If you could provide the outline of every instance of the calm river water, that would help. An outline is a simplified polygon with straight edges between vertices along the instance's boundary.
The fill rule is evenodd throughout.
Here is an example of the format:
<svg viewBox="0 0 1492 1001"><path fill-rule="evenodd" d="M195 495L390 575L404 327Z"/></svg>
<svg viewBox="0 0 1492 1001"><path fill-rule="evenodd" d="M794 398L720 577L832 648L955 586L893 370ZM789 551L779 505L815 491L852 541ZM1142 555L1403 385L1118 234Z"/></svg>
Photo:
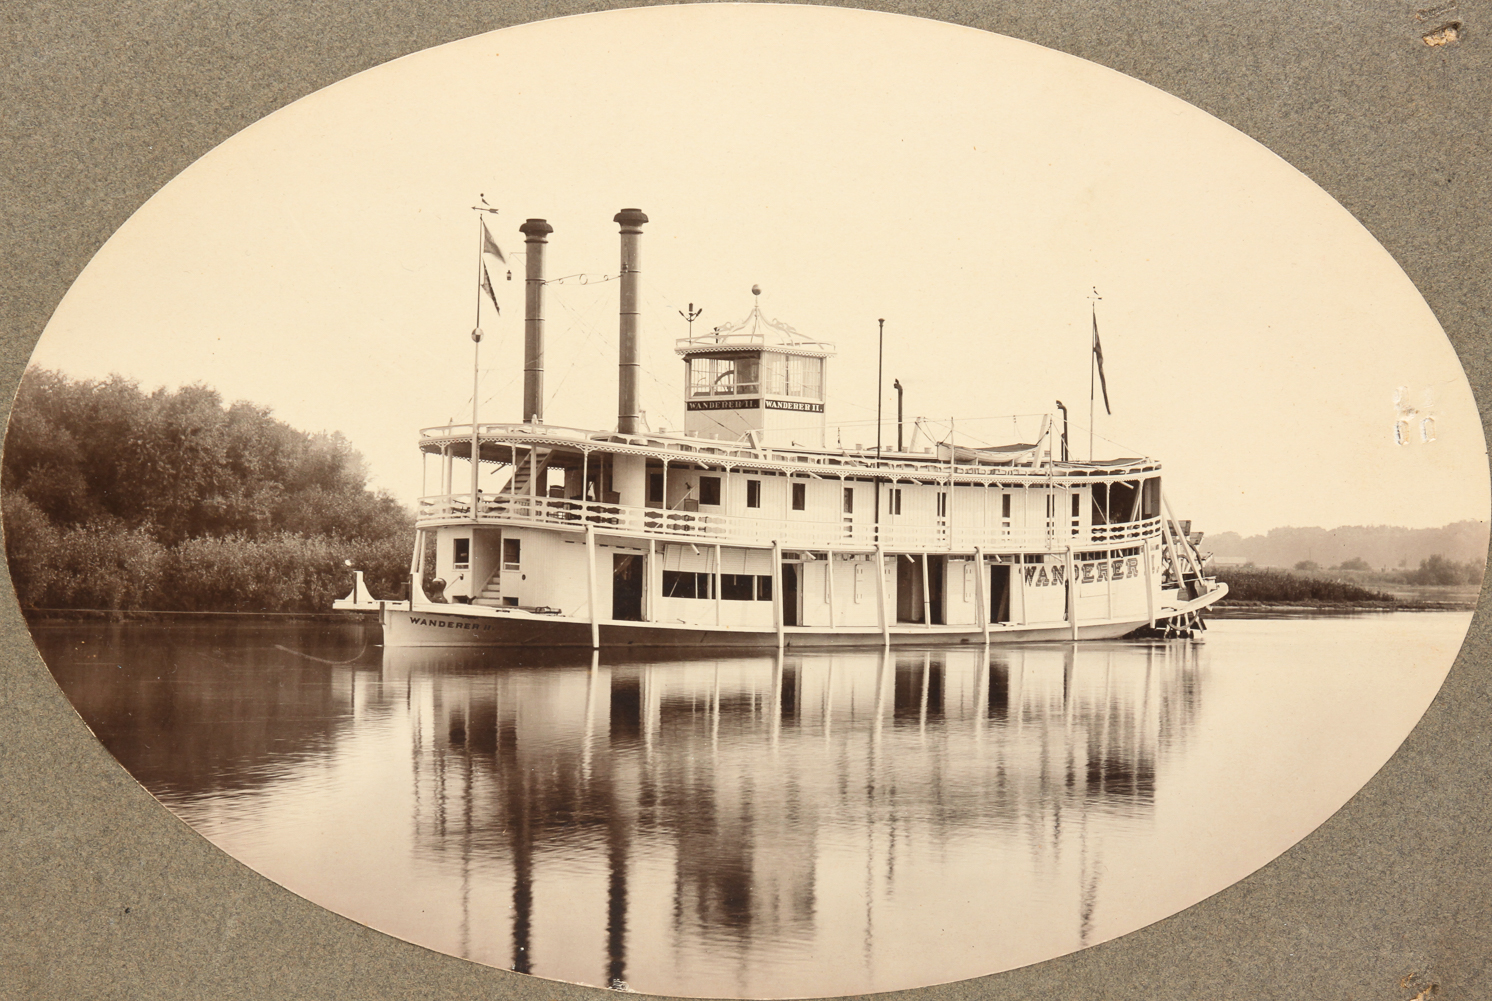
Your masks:
<svg viewBox="0 0 1492 1001"><path fill-rule="evenodd" d="M389 934L479 962L564 980L686 996L771 997L862 993L952 981L1044 960L1149 924L1227 886L1299 840L1349 798L1389 757L1434 695L1466 631L1471 613L1401 613L1350 617L1213 621L1207 641L1054 644L916 652L845 652L618 661L608 656L539 662L530 654L385 651L359 626L39 624L34 634L54 675L98 737L144 786L217 846L300 895Z"/></svg>

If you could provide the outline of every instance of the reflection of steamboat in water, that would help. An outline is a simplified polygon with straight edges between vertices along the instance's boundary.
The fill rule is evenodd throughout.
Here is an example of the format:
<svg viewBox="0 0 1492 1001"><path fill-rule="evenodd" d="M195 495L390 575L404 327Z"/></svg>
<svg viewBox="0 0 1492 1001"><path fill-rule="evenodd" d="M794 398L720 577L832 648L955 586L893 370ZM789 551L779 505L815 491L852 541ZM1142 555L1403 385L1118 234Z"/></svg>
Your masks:
<svg viewBox="0 0 1492 1001"><path fill-rule="evenodd" d="M335 607L378 611L388 646L607 645L791 646L1113 638L1145 626L1188 625L1227 588L1206 577L1187 524L1174 521L1162 495L1159 463L1146 459L1071 462L1053 421L1045 417L1034 442L972 449L949 440L919 452L828 446L824 391L831 348L753 310L743 321L678 341L688 372L685 427L681 433L645 430L639 413L637 333L642 211L621 211L620 416L616 431L585 431L543 423L543 251L552 228L543 220L527 220L524 423L451 425L422 431L421 452L439 459L440 491L421 499L408 601L376 601L361 583ZM480 463L503 465L511 472L498 494L478 490ZM438 589L427 595L426 541L432 542Z"/></svg>
<svg viewBox="0 0 1492 1001"><path fill-rule="evenodd" d="M904 988L885 949L905 934L904 919L966 943L947 979L992 972L979 942L992 935L1011 966L1098 942L1116 929L1103 882L1106 844L1150 830L1161 763L1183 751L1200 709L1199 647L1175 643L798 654L566 666L551 659L520 668L454 651L384 650L383 690L407 693L415 764L415 851L473 885L458 951L470 959L559 979L650 989L649 978L676 994L758 996L815 993L799 967L790 986L775 966L786 952L836 972L835 993L864 976L857 990ZM930 923L912 913L927 893L936 898L942 920ZM1061 906L1011 907L1026 899L1061 900ZM1029 931L1040 944L1027 955L1020 940ZM478 888L505 887L503 901Z"/></svg>

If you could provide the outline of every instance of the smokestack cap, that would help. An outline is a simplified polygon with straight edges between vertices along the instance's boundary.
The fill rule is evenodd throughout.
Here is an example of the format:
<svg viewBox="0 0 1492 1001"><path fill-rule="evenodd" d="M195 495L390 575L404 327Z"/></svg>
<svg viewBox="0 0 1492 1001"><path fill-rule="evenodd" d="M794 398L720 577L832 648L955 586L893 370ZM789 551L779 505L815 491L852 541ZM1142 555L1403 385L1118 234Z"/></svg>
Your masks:
<svg viewBox="0 0 1492 1001"><path fill-rule="evenodd" d="M613 221L620 224L623 232L641 232L641 226L649 221L648 217L640 210L636 208L624 208L615 216Z"/></svg>
<svg viewBox="0 0 1492 1001"><path fill-rule="evenodd" d="M546 220L532 218L527 220L519 227L519 231L531 239L541 239L554 231L552 226Z"/></svg>

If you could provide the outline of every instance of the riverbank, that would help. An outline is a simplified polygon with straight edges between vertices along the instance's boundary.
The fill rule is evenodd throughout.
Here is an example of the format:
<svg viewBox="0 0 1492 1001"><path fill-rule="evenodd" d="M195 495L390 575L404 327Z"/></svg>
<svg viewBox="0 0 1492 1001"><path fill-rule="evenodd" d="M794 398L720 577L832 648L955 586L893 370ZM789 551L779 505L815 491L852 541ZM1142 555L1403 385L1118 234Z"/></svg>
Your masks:
<svg viewBox="0 0 1492 1001"><path fill-rule="evenodd" d="M65 622L69 621L155 623L219 621L271 620L286 624L345 624L366 622L370 613L346 611L292 612L184 611L171 611L124 609L115 610L58 608L52 609L21 608L22 614L29 624L41 622Z"/></svg>

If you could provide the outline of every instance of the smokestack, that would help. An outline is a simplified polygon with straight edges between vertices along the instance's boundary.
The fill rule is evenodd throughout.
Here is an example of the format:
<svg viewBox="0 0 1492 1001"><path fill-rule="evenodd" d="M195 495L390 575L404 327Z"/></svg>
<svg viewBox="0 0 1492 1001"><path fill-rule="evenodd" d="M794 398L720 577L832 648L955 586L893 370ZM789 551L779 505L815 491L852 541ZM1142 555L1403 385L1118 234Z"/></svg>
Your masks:
<svg viewBox="0 0 1492 1001"><path fill-rule="evenodd" d="M617 214L613 220L620 225L621 245L619 394L619 432L626 434L638 433L640 429L639 396L638 392L640 365L638 349L638 299L640 268L639 245L642 225L648 223L648 217L637 208L626 208Z"/></svg>
<svg viewBox="0 0 1492 1001"><path fill-rule="evenodd" d="M518 230L526 236L525 324L524 385L522 422L543 421L544 345L543 330L544 248L553 229L544 219L528 219Z"/></svg>

